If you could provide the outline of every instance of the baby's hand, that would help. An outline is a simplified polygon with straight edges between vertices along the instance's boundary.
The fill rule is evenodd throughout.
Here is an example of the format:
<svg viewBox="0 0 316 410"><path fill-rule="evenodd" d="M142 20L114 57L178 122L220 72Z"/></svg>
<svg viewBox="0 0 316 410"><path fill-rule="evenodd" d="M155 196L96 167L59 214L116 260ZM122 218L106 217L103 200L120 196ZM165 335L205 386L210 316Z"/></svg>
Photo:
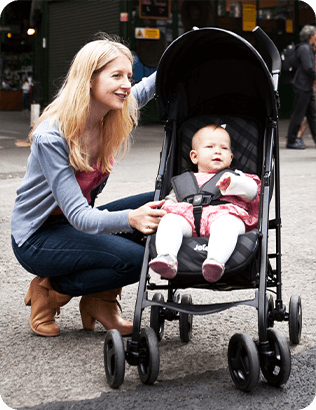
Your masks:
<svg viewBox="0 0 316 410"><path fill-rule="evenodd" d="M216 188L217 186L220 190L221 191L226 191L229 186L230 186L231 180L231 174L229 173L224 173L218 182L217 181Z"/></svg>

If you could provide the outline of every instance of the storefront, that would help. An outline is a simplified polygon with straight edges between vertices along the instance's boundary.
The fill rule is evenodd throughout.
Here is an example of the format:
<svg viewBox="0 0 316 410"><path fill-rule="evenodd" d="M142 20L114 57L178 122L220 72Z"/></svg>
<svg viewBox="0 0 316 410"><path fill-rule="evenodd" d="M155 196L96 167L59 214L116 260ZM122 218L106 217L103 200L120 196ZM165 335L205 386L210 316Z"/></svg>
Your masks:
<svg viewBox="0 0 316 410"><path fill-rule="evenodd" d="M134 77L136 82L156 69L161 56L170 43L180 35L196 26L201 27L213 26L233 31L242 36L256 46L263 57L265 52L256 44L251 31L257 24L270 36L280 51L289 43L299 41L298 33L304 24L315 24L315 15L312 9L307 3L297 0L244 0L240 1L224 0L117 0L82 1L52 0L45 1L33 0L30 21L36 31L34 37L33 77L41 88L41 106L46 106L56 93L76 52L100 30L112 35L118 35L126 40L135 55ZM282 104L283 115L289 115L291 108L291 97L286 96L290 91L289 78L283 78L280 83L280 93L286 95ZM155 102L147 107L143 117L145 121L157 121Z"/></svg>

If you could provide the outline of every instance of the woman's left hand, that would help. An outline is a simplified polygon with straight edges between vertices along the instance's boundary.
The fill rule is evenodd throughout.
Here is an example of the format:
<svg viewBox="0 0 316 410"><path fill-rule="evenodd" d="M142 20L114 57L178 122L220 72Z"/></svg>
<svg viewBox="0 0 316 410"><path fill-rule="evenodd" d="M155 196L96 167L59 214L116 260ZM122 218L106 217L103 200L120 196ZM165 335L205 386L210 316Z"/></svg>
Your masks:
<svg viewBox="0 0 316 410"><path fill-rule="evenodd" d="M138 230L146 235L152 234L156 231L158 226L161 219L167 212L159 208L166 202L163 200L161 201L156 201L150 202L136 209L129 212L129 223L131 227Z"/></svg>

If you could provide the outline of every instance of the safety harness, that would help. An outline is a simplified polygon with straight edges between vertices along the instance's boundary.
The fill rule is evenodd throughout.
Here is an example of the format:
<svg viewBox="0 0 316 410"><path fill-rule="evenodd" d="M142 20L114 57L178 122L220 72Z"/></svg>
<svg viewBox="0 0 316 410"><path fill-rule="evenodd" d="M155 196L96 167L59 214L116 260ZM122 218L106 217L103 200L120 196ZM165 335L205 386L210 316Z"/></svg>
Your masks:
<svg viewBox="0 0 316 410"><path fill-rule="evenodd" d="M172 178L171 181L172 187L175 193L178 202L187 202L193 204L193 211L196 231L199 237L200 235L200 225L203 206L224 204L230 202L219 200L221 194L219 188L215 186L225 172L229 172L239 176L239 174L229 168L227 168L219 172L208 181L200 187L199 187L193 172L187 171L179 175Z"/></svg>

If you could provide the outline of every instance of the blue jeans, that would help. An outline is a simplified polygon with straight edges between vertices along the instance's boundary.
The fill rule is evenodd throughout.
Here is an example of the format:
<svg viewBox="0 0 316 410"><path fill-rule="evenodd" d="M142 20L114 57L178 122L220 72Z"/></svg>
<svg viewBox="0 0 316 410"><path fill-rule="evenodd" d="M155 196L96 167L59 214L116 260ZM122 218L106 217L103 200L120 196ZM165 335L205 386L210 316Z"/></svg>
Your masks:
<svg viewBox="0 0 316 410"><path fill-rule="evenodd" d="M20 264L28 271L40 277L49 277L52 285L56 291L72 296L86 295L112 289L119 288L138 281L143 260L144 248L143 234L135 230L131 233L90 235L76 230L63 215L56 215L49 218L21 247L17 246L12 237L12 244L14 252ZM97 208L112 211L127 209L135 209L148 202L153 200L153 193L146 193L121 199Z"/></svg>

